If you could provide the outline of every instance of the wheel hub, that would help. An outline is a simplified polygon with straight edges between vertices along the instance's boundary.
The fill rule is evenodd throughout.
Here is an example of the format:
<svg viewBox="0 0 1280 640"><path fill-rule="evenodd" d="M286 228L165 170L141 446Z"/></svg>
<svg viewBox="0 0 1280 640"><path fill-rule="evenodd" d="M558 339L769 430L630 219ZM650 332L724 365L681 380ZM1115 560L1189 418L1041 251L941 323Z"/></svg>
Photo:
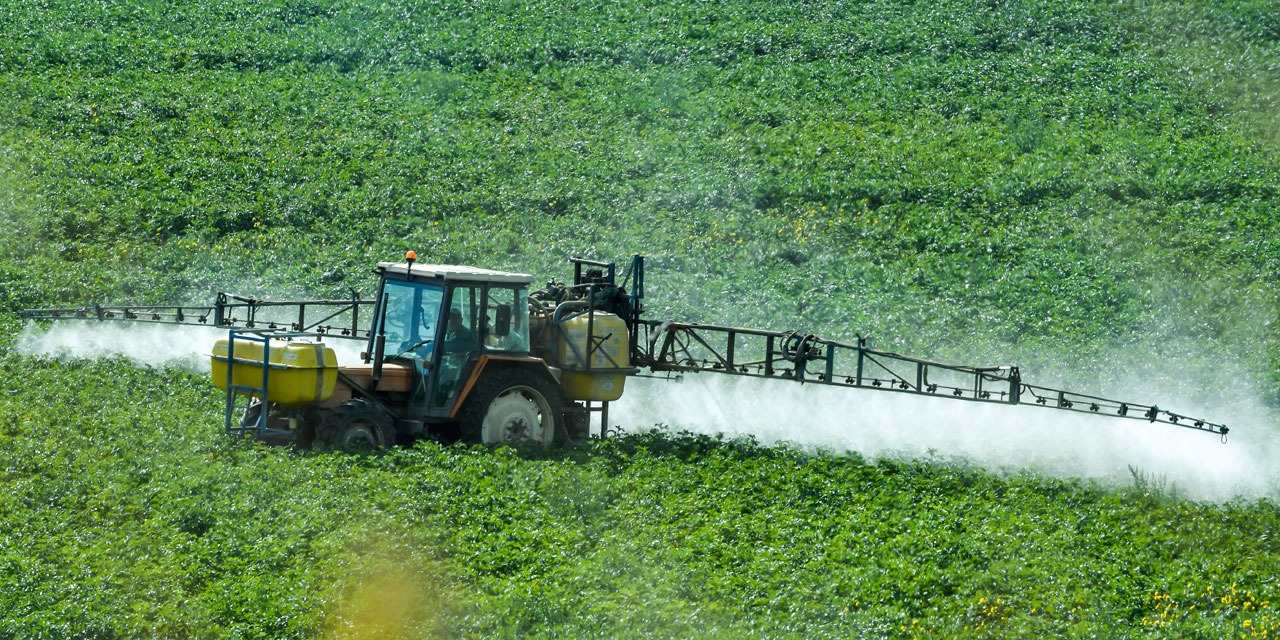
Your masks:
<svg viewBox="0 0 1280 640"><path fill-rule="evenodd" d="M510 389L493 400L483 422L484 442L494 444L530 440L542 443L549 443L553 434L550 433L553 423L547 407L540 406L539 398L520 389Z"/></svg>
<svg viewBox="0 0 1280 640"><path fill-rule="evenodd" d="M349 425L348 429L342 435L342 440L340 444L343 450L352 451L350 450L375 449L382 445L378 436L372 426L366 423L361 422Z"/></svg>

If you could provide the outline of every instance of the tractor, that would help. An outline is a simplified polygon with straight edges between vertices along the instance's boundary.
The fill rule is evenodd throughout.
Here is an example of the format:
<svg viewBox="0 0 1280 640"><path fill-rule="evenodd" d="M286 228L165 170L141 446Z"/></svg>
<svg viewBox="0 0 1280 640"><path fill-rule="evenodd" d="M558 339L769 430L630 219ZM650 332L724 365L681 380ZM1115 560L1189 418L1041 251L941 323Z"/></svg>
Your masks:
<svg viewBox="0 0 1280 640"><path fill-rule="evenodd" d="M318 440L345 450L380 448L428 434L448 441L461 440L493 445L526 442L548 445L586 436L593 405L620 398L626 377L637 371L628 365L627 328L623 319L590 299L613 301L621 290L603 278L601 268L579 269L574 284L553 285L530 298L531 275L464 266L421 264L412 251L402 263L379 262L375 270L379 283L362 363L338 365L331 349L303 340L308 335L253 328L235 330L213 346L213 381L228 392L228 416L234 415L237 398L248 397L248 404L231 430L252 430L272 440L289 440L305 447ZM596 265L589 261L577 260L579 267Z"/></svg>

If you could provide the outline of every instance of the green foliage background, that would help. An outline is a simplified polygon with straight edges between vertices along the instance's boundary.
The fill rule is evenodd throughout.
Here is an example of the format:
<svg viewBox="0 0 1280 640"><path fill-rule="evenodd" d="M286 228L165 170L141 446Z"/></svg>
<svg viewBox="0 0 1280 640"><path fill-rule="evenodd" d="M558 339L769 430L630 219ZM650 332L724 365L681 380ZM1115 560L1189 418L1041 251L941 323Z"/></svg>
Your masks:
<svg viewBox="0 0 1280 640"><path fill-rule="evenodd" d="M215 290L284 297L370 290L369 265L412 248L431 261L462 262L562 278L566 255L650 256L650 315L811 331L835 338L874 333L876 345L944 358L1015 360L1047 384L1089 373L1105 393L1136 376L1180 389L1194 403L1245 397L1280 404L1280 251L1276 211L1280 170L1280 13L1268 2L715 2L146 1L17 0L0 11L0 297L10 331L16 309L47 304L207 301ZM423 446L372 458L301 454L222 441L219 399L202 379L111 362L54 362L5 353L0 418L0 637L370 637L370 627L398 636L730 637L1098 635L1208 637L1276 631L1272 502L1198 506L1139 481L1132 491L1103 491L1075 482L993 477L958 463L877 461L686 436L636 436L542 457Z"/></svg>

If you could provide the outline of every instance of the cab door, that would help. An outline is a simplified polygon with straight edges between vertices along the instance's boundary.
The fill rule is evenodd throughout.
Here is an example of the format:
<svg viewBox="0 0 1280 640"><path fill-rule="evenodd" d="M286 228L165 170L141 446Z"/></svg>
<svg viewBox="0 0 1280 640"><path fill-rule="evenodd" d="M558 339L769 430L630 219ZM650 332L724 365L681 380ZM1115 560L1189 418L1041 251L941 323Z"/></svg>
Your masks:
<svg viewBox="0 0 1280 640"><path fill-rule="evenodd" d="M447 299L441 314L440 345L438 352L438 364L433 381L432 402L432 415L448 416L473 367L483 338L484 330L481 311L485 305L486 287L480 284L470 285L454 285L449 288Z"/></svg>

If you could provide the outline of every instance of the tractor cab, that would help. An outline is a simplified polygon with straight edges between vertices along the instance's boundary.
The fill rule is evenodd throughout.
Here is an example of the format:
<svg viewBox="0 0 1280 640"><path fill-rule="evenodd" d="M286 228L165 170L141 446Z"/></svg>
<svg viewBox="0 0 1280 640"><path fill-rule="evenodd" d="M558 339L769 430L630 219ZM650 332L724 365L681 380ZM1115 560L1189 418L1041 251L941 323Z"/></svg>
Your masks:
<svg viewBox="0 0 1280 640"><path fill-rule="evenodd" d="M528 358L529 347L528 288L533 276L457 265L416 264L411 256L406 263L379 262L375 271L381 278L375 305L375 319L366 354L366 364L372 365L371 390L377 389L384 368L408 369L410 379L405 418L442 419L454 414L459 396L477 363L484 357Z"/></svg>

